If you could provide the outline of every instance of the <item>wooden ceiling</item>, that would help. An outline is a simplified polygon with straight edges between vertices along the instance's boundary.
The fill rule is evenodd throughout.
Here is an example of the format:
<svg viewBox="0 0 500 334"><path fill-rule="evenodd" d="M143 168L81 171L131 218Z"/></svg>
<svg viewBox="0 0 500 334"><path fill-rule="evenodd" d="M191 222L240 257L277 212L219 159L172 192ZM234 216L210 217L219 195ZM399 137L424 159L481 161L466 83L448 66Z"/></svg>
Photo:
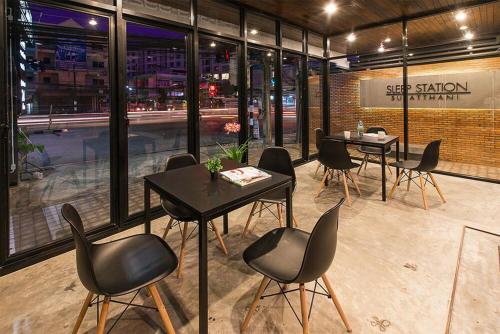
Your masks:
<svg viewBox="0 0 500 334"><path fill-rule="evenodd" d="M445 9L455 9L473 2L469 0L334 0L338 7L337 13L328 18L323 8L330 0L241 0L232 2L239 2L269 14L281 17L293 23L308 29L327 35L334 35L359 28L395 20L404 16L411 17Z"/></svg>

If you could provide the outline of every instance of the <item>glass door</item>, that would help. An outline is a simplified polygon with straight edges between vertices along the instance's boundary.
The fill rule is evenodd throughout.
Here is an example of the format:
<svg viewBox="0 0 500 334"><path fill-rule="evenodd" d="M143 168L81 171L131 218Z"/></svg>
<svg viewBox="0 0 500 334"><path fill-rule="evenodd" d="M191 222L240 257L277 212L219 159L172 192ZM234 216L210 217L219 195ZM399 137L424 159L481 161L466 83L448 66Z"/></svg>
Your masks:
<svg viewBox="0 0 500 334"><path fill-rule="evenodd" d="M128 132L128 199L129 215L139 212L143 210L143 176L162 171L169 156L175 154L187 152L187 33L131 22L127 22L126 27L127 35L127 64L126 68L127 116L129 121ZM151 202L152 206L159 205L159 198L153 191Z"/></svg>
<svg viewBox="0 0 500 334"><path fill-rule="evenodd" d="M110 135L109 18L74 10L40 4L30 1L11 1L9 5L13 18L8 25L9 106L8 111L10 133L8 145L9 161L8 212L9 230L9 245L8 256L47 245L71 235L70 229L61 216L60 209L64 203L71 203L81 213L86 231L110 223Z"/></svg>
<svg viewBox="0 0 500 334"><path fill-rule="evenodd" d="M199 43L199 71L200 75L199 82L200 126L200 155L202 163L210 157L221 152L219 145L225 145L238 143L238 133L227 131L226 124L231 123L239 122L238 112L239 108L238 87L238 45L227 41L206 36L200 36Z"/></svg>

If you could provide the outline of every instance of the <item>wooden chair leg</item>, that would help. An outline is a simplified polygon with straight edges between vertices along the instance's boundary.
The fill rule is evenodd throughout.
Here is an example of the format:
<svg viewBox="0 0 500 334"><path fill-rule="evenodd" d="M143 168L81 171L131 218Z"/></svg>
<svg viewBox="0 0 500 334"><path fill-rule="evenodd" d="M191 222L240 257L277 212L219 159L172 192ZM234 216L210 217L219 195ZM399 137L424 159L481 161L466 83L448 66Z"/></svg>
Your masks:
<svg viewBox="0 0 500 334"><path fill-rule="evenodd" d="M89 291L87 296L83 304L80 312L74 327L72 333L75 334L77 333L80 327L83 320L90 305L91 304L94 293Z"/></svg>
<svg viewBox="0 0 500 334"><path fill-rule="evenodd" d="M280 227L283 227L283 223L282 212L281 206L280 204L276 204L278 213L278 218Z"/></svg>
<svg viewBox="0 0 500 334"><path fill-rule="evenodd" d="M352 180L359 195L360 197L361 195L360 189L357 182L354 177L350 171L346 172L348 173Z"/></svg>
<svg viewBox="0 0 500 334"><path fill-rule="evenodd" d="M184 224L182 236L181 248L179 258L179 260L177 272L177 278L179 278L182 276L183 268L185 253L185 248L188 231L188 222L184 222Z"/></svg>
<svg viewBox="0 0 500 334"><path fill-rule="evenodd" d="M171 217L167 225L164 233L162 237L165 240L168 234L174 220L175 219Z"/></svg>
<svg viewBox="0 0 500 334"><path fill-rule="evenodd" d="M102 306L101 312L97 328L97 334L104 334L105 327L106 323L106 318L109 310L110 298L111 297L106 296L104 299Z"/></svg>
<svg viewBox="0 0 500 334"><path fill-rule="evenodd" d="M368 153L366 156L366 161L364 166L364 170L366 171L369 160L370 155Z"/></svg>
<svg viewBox="0 0 500 334"><path fill-rule="evenodd" d="M315 177L316 177L320 167L321 167L321 164L318 160L318 165L315 171Z"/></svg>
<svg viewBox="0 0 500 334"><path fill-rule="evenodd" d="M228 255L228 252L224 242L215 223L212 221L210 221L210 223L217 238L223 251L226 256Z"/></svg>
<svg viewBox="0 0 500 334"><path fill-rule="evenodd" d="M352 332L352 329L342 308L337 298L329 281L325 273L322 276L322 280L323 280L335 306L348 332Z"/></svg>
<svg viewBox="0 0 500 334"><path fill-rule="evenodd" d="M424 206L424 209L427 210L428 208L426 196L424 181L423 177L420 173L419 175L420 187L421 189Z"/></svg>
<svg viewBox="0 0 500 334"><path fill-rule="evenodd" d="M294 227L298 227L299 226L297 221L295 217L296 216L291 217L293 218L293 221Z"/></svg>
<svg viewBox="0 0 500 334"><path fill-rule="evenodd" d="M347 201L347 205L350 206L351 206L351 200L348 188L347 181L346 177L345 172L342 172L343 183L344 185L344 190Z"/></svg>
<svg viewBox="0 0 500 334"><path fill-rule="evenodd" d="M364 156L362 161L360 167L358 168L357 175L359 175L364 163L366 163L366 160L367 156L365 153L365 156Z"/></svg>
<svg viewBox="0 0 500 334"><path fill-rule="evenodd" d="M241 326L241 332L244 332L248 328L249 322L259 302L260 298L265 290L266 287L270 280L270 279L264 276L259 287L257 292L244 320Z"/></svg>
<svg viewBox="0 0 500 334"><path fill-rule="evenodd" d="M325 186L325 182L327 177L328 177L329 173L328 170L324 175L321 181L320 186L317 193L315 197L317 198L320 194Z"/></svg>
<svg viewBox="0 0 500 334"><path fill-rule="evenodd" d="M153 284L148 286L148 290L149 290L157 307L161 317L164 326L168 334L175 334L175 331L167 311L161 298L157 288L155 284Z"/></svg>
<svg viewBox="0 0 500 334"><path fill-rule="evenodd" d="M401 171L396 180L396 181L390 191L389 194L388 198L391 199L392 199L392 196L402 177L404 173L404 170L401 170Z"/></svg>
<svg viewBox="0 0 500 334"><path fill-rule="evenodd" d="M410 189L410 187L412 180L411 182L412 174L412 170L410 170L409 173L408 183L407 186L407 191L411 190Z"/></svg>
<svg viewBox="0 0 500 334"><path fill-rule="evenodd" d="M393 175L391 167L390 168L389 163L388 165L386 161L386 165L385 165L387 168L391 176Z"/></svg>
<svg viewBox="0 0 500 334"><path fill-rule="evenodd" d="M257 200L253 205L250 213L247 220L244 230L242 234L242 238L244 238L245 237L247 232L254 213L256 208L258 204ZM263 203L261 201L261 209ZM260 212L259 215L260 217Z"/></svg>
<svg viewBox="0 0 500 334"><path fill-rule="evenodd" d="M259 214L259 218L263 217L262 216L263 209L264 205L264 202L261 202L260 205Z"/></svg>
<svg viewBox="0 0 500 334"><path fill-rule="evenodd" d="M431 180L439 195L440 196L443 203L446 203L446 201L436 181L434 177L431 173L432 172L428 172L428 174L431 179Z"/></svg>
<svg viewBox="0 0 500 334"><path fill-rule="evenodd" d="M300 294L301 310L302 320L303 334L308 334L309 332L309 328L308 311L306 294L304 282L299 285Z"/></svg>

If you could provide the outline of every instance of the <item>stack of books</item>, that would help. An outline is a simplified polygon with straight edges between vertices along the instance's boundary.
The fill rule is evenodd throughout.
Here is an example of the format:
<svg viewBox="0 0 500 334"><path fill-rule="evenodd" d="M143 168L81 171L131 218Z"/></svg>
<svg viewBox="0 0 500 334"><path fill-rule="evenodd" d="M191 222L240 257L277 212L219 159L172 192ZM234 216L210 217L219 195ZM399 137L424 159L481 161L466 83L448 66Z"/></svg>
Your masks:
<svg viewBox="0 0 500 334"><path fill-rule="evenodd" d="M265 172L254 167L244 167L225 171L220 173L222 178L230 182L239 186L244 186L248 185L267 179L271 177L271 175Z"/></svg>

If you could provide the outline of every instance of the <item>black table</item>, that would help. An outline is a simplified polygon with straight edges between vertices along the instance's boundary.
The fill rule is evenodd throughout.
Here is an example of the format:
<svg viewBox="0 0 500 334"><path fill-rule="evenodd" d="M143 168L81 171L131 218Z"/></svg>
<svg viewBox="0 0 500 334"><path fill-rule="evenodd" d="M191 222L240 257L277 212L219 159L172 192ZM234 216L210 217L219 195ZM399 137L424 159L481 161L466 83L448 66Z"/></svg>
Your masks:
<svg viewBox="0 0 500 334"><path fill-rule="evenodd" d="M286 223L288 227L292 227L292 177L268 171L273 177L247 186L241 187L219 178L211 180L210 174L204 165L199 164L143 177L144 179L145 232L149 234L151 230L150 213L150 190L153 190L163 197L175 204L190 210L195 218L199 223L199 333L208 334L208 279L207 256L207 226L208 221L251 203L265 196L265 194L280 189L284 189L286 194ZM231 169L243 166L234 162L226 160L223 162L225 169ZM227 233L227 224L225 228Z"/></svg>
<svg viewBox="0 0 500 334"><path fill-rule="evenodd" d="M377 135L373 136L365 134L362 136L358 136L356 132L351 131L350 139L346 139L343 132L334 134L330 136L326 136L325 139L330 139L334 140L343 141L346 145L349 144L360 145L364 146L380 148L381 152L382 162L381 166L382 172L382 200L386 202L386 172L385 168L386 162L386 157L385 153L388 148L394 143L396 143L396 160L399 161L400 150L399 145L399 136L386 135L383 139L379 139ZM399 175L399 167L397 169L396 175Z"/></svg>

